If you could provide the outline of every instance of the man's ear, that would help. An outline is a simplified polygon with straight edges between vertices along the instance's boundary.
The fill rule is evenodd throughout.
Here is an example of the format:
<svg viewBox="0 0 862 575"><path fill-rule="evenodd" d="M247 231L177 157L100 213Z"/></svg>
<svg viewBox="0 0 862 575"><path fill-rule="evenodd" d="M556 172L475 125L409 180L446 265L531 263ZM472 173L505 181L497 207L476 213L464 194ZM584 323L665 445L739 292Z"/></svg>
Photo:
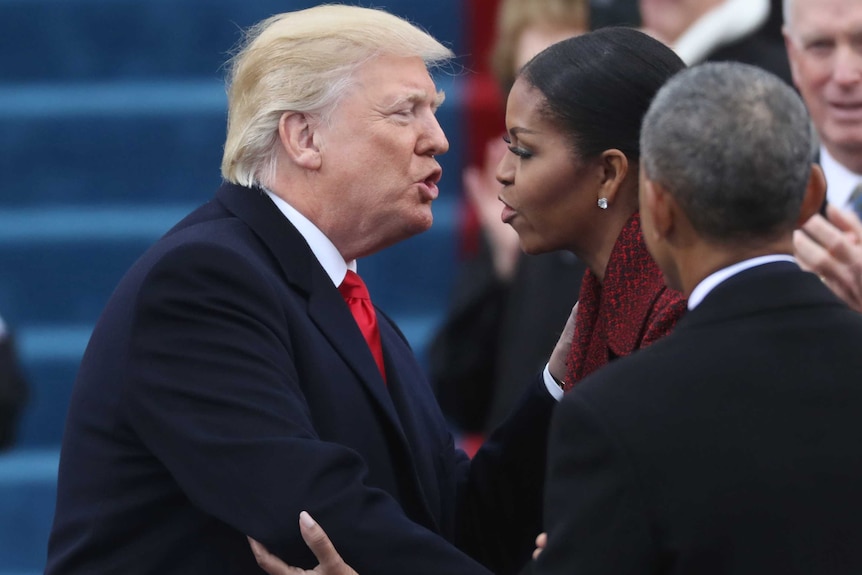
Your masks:
<svg viewBox="0 0 862 575"><path fill-rule="evenodd" d="M600 198L606 198L609 204L613 204L617 194L628 173L629 167L628 159L624 153L617 149L611 149L603 151L600 157L601 165L600 186L598 192L597 200Z"/></svg>
<svg viewBox="0 0 862 575"><path fill-rule="evenodd" d="M649 238L654 241L667 238L674 229L676 216L675 207L675 201L665 187L643 175L640 184L640 207L642 218L650 218L649 232L653 237Z"/></svg>
<svg viewBox="0 0 862 575"><path fill-rule="evenodd" d="M824 203L827 185L823 171L819 164L813 162L805 195L802 204L797 222L797 227L801 227L811 217L820 211Z"/></svg>
<svg viewBox="0 0 862 575"><path fill-rule="evenodd" d="M287 111L280 116L278 127L279 139L286 154L296 165L309 170L316 170L320 168L321 162L320 150L315 137L316 124L312 122L306 113Z"/></svg>

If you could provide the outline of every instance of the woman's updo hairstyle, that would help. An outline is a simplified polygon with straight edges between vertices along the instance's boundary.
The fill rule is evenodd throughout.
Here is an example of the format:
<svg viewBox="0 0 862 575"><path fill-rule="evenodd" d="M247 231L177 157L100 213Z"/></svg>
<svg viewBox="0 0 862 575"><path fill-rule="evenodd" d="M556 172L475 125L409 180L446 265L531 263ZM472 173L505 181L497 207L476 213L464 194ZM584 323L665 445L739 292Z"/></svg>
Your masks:
<svg viewBox="0 0 862 575"><path fill-rule="evenodd" d="M522 68L518 75L543 94L545 101L542 113L562 127L571 140L575 154L583 158L594 157L609 149L620 149L632 163L639 160L639 133L642 120L658 90L677 72L685 68L683 61L667 46L646 34L631 28L613 27L601 29L556 43L539 53Z"/></svg>

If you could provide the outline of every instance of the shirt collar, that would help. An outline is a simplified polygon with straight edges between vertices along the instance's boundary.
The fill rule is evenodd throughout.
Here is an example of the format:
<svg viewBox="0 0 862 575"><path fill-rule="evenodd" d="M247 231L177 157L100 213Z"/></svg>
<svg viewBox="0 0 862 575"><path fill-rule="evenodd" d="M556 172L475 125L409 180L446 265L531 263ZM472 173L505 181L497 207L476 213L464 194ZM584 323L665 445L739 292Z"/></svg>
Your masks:
<svg viewBox="0 0 862 575"><path fill-rule="evenodd" d="M282 213L296 228L306 241L314 255L326 272L335 286L339 286L342 282L348 269L356 271L356 259L346 263L337 248L319 228L286 201L269 190L263 189Z"/></svg>
<svg viewBox="0 0 862 575"><path fill-rule="evenodd" d="M842 208L847 207L849 199L853 191L858 184L862 183L862 175L856 174L851 171L841 164L832 156L829 153L825 146L821 146L820 153L820 164L825 176L827 183L827 198L829 203Z"/></svg>
<svg viewBox="0 0 862 575"><path fill-rule="evenodd" d="M717 286L731 277L745 270L765 264L784 261L788 262L797 263L792 256L784 254L774 254L772 255L760 256L742 261L717 271L708 276L699 283L692 291L688 299L688 309L691 310L701 303L706 296Z"/></svg>

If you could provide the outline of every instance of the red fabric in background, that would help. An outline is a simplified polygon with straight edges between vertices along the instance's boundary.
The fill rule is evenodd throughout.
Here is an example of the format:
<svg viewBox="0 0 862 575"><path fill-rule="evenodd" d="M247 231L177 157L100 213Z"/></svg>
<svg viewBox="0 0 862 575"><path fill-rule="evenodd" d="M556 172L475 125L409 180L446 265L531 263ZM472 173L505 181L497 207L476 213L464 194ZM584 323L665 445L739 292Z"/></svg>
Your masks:
<svg viewBox="0 0 862 575"><path fill-rule="evenodd" d="M489 139L500 137L504 128L504 114L503 97L490 69L490 55L495 33L496 15L499 0L469 0L465 22L467 29L463 32L468 47L467 62L469 73L466 78L465 91L466 150L465 165L483 166L485 145ZM460 230L460 254L462 258L468 258L477 252L480 229L478 219L475 213L466 201L462 201L459 226Z"/></svg>

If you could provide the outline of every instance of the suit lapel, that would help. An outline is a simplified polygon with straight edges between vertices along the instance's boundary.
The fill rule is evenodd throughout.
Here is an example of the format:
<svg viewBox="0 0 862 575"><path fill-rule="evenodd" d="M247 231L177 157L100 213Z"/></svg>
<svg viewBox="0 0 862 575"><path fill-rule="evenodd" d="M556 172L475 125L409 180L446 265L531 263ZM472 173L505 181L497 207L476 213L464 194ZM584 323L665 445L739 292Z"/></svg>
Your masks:
<svg viewBox="0 0 862 575"><path fill-rule="evenodd" d="M347 306L328 276L314 256L303 237L278 209L262 190L246 188L231 184L223 184L217 192L216 197L228 210L245 222L267 247L277 262L287 283L307 298L309 316L343 359L352 368L369 395L387 417L400 441L407 447L407 441L397 413L366 343Z"/></svg>

